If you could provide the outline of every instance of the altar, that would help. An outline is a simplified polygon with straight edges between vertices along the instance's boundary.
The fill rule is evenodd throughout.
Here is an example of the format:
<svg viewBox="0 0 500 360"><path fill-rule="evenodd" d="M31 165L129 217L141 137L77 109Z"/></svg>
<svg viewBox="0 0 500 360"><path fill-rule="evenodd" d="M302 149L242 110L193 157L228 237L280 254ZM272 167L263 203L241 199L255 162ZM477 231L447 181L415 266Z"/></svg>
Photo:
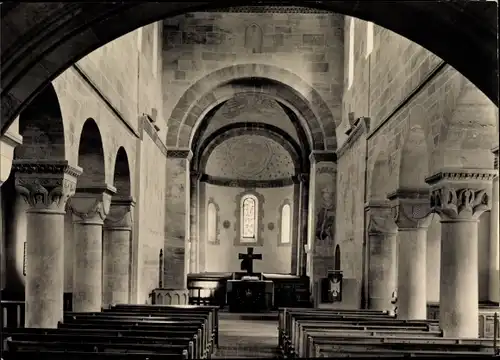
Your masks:
<svg viewBox="0 0 500 360"><path fill-rule="evenodd" d="M227 285L227 304L228 302L230 312L251 313L270 311L273 305L273 282L268 280L261 280L257 277L244 277L240 280L228 280Z"/></svg>
<svg viewBox="0 0 500 360"><path fill-rule="evenodd" d="M203 304L216 305L222 309L228 307L230 311L239 312L260 312L274 310L284 307L296 307L303 308L312 306L310 295L310 284L308 276L299 276L291 274L253 272L253 260L262 260L262 254L254 254L253 248L247 248L247 253L238 254L241 261L241 272L216 272L192 273L188 274L187 285L189 293L189 303L195 305Z"/></svg>
<svg viewBox="0 0 500 360"><path fill-rule="evenodd" d="M242 260L241 265L241 270L245 270L246 274L239 279L227 280L227 301L230 312L257 312L270 311L273 305L273 282L268 280L262 280L259 276L255 276L253 272L253 260L262 260L262 254L253 254L253 247L249 247L246 254L239 254L239 259Z"/></svg>

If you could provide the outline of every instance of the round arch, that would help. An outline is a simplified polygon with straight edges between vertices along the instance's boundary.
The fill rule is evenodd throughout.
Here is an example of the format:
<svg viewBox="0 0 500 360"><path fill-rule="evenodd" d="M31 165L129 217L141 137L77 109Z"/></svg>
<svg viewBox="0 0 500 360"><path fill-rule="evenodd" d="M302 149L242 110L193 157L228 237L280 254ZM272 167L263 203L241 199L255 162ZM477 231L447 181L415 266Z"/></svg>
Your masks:
<svg viewBox="0 0 500 360"><path fill-rule="evenodd" d="M90 118L85 121L82 128L78 150L78 164L83 170L83 171L78 180L78 187L83 187L94 184L104 184L106 180L105 165L105 160L103 144L101 134L98 126L94 119Z"/></svg>
<svg viewBox="0 0 500 360"><path fill-rule="evenodd" d="M131 183L130 170L128 156L125 149L121 146L116 153L114 169L114 183L113 185L116 189L116 196L121 197L131 197Z"/></svg>
<svg viewBox="0 0 500 360"><path fill-rule="evenodd" d="M208 137L199 148L197 153L194 153L193 161L191 162L192 170L199 171L203 171L210 156L217 146L229 139L233 137L246 134L259 135L265 137L274 141L281 145L290 155L294 164L296 174L309 172L308 156L304 156L300 147L291 136L281 129L270 124L256 123L233 123L220 128Z"/></svg>
<svg viewBox="0 0 500 360"><path fill-rule="evenodd" d="M202 112L202 115L198 117L196 125L193 129L189 143L189 147L194 154L198 153L201 145L200 140L204 135L206 129L211 119L220 108L228 101L234 97L249 94L255 94L255 91L247 91L246 87L242 89L228 85L230 88L220 88L210 93L215 95L218 99L216 103L212 105ZM318 133L314 134L314 138L301 114L295 109L291 107L292 105L278 97L266 92L260 92L258 93L276 101L281 107L290 120L296 131L300 144L299 144L305 157L308 157L315 145L320 148L323 143L323 140ZM193 118L195 116L187 115ZM247 126L253 126L251 123ZM313 141L316 138L316 142Z"/></svg>
<svg viewBox="0 0 500 360"><path fill-rule="evenodd" d="M53 86L49 83L25 109L21 113L19 117L19 132L23 139L23 143L14 149L14 159L49 159L66 160L66 155L64 131L64 123L57 94Z"/></svg>
<svg viewBox="0 0 500 360"><path fill-rule="evenodd" d="M72 64L99 47L133 30L159 20L184 13L231 6L229 1L193 2L183 2L109 3L2 3L0 8L1 18L0 30L4 36L0 46L2 83L1 98L0 134L4 133L20 112L36 95L42 88ZM347 1L343 2L291 0L286 5L312 7L356 17L382 26L421 45L447 62L474 83L498 106L498 79L497 2L380 2L374 6L371 2ZM242 1L239 5L269 6L273 3L256 4L252 1ZM423 28L414 24L426 24ZM283 6L283 2L274 4Z"/></svg>
<svg viewBox="0 0 500 360"><path fill-rule="evenodd" d="M265 64L248 63L235 65L218 69L199 80L186 90L173 109L169 121L169 135L167 135L167 146L174 147L189 147L193 133L199 125L204 113L225 99L232 97L239 91L255 92L267 94L290 104L294 104L305 123L303 127L307 129L317 150L336 149L335 128L341 121L340 117L334 118L328 106L317 91L297 75L285 69Z"/></svg>

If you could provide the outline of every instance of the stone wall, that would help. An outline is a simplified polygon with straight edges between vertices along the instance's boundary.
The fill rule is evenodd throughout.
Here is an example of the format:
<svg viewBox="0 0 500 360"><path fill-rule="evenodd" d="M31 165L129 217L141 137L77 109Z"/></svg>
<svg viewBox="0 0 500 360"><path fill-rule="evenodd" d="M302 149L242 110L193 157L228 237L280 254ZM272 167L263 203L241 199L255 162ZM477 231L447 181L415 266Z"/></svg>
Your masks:
<svg viewBox="0 0 500 360"><path fill-rule="evenodd" d="M364 168L367 174L367 182L365 200L385 199L388 194L399 188L417 188L426 189L425 177L444 167L475 167L492 168L493 160L491 152L485 151L494 147L498 115L496 107L476 88L453 68L445 64L437 57L419 46L388 30L374 26L373 49L368 55L366 51L368 23L354 19L354 75L351 88L348 84L348 72L351 19L345 20L345 54L346 70L344 74L343 121L337 132L340 149L349 138L345 133L351 126L348 120L348 113L353 111L355 119L364 116L370 117L370 130L366 136L367 158ZM439 260L435 255L439 248L434 237L439 236L440 226L434 223L429 231L427 273L433 277L428 279L428 301L436 301L439 296L439 283L434 280L439 273ZM344 161L339 157L339 167Z"/></svg>
<svg viewBox="0 0 500 360"><path fill-rule="evenodd" d="M137 265L137 273L133 275L137 282L137 303L143 303L149 301L148 296L152 289L158 287L159 281L159 253L164 247L165 227L165 208L166 190L165 181L167 174L166 148L161 144L160 138L147 121L143 126L146 128L143 132L139 155L140 159L139 182L140 180L138 199L136 207L134 223L136 224L137 237L134 243Z"/></svg>
<svg viewBox="0 0 500 360"><path fill-rule="evenodd" d="M361 297L365 250L366 244L364 230L365 212L364 205L365 201L366 175L365 165L367 152L366 139L369 124L360 123L352 132L348 140L338 152L337 169L338 174L337 183L337 201L336 206L337 210L335 244L340 246L341 254L341 267L343 271L344 278L355 280L356 286L349 287L355 289L355 294L348 294L349 298L354 300L357 304L361 304Z"/></svg>
<svg viewBox="0 0 500 360"><path fill-rule="evenodd" d="M209 201L215 203L218 210L218 239L217 243L206 243L205 271L229 272L240 271L241 260L238 260L238 253L246 253L246 247L255 247L253 252L263 254L263 260L254 260L254 272L290 273L292 264L292 249L291 244L280 244L280 210L285 201L291 205L293 215L294 197L294 185L285 187L248 189L237 187L228 187L209 184L204 184L206 197L205 210ZM241 196L248 193L255 194L259 201L258 224L259 228L257 244L250 243L243 245L238 238L238 226L240 222L240 202Z"/></svg>
<svg viewBox="0 0 500 360"><path fill-rule="evenodd" d="M155 107L158 111L158 118L161 118L161 106L159 106L162 97L161 78L161 62L159 58L161 51L161 37L162 27L157 23L153 23L123 36L97 49L76 63L77 67L88 77L117 110L126 122L137 131L139 127L138 115L145 113L151 115L151 109ZM160 130L164 132L166 130L164 125L159 124Z"/></svg>
<svg viewBox="0 0 500 360"><path fill-rule="evenodd" d="M354 18L348 17L344 24L345 34L345 58L346 70L349 59L349 54L351 21L354 21L354 40L353 44L354 52L354 76L352 80L352 86L348 89L348 71L344 71L344 87L342 119L343 123L338 134L340 142L345 139L344 131L348 126L348 113L353 112L356 118L362 116L369 116L372 120L372 129L374 129L392 113L404 99L408 97L436 68L442 61L437 56L423 48L419 45L391 31L373 24L373 47L371 52L367 54L367 36L368 22Z"/></svg>
<svg viewBox="0 0 500 360"><path fill-rule="evenodd" d="M214 13L204 12L188 14L169 19L164 21L163 68L163 85L170 90L164 93L164 114L167 119L184 92L199 79L224 67L251 63L269 65L288 70L313 86L328 105L335 119L340 119L340 107L343 70L343 16L334 14L266 13ZM334 123L325 132L334 134ZM273 74L259 74L265 77Z"/></svg>
<svg viewBox="0 0 500 360"><path fill-rule="evenodd" d="M90 119L96 123L98 131L91 140L96 143L102 142L102 158L93 158L94 164L86 164L103 168L103 181L112 187L118 181L115 177L115 166L118 150L122 149L126 155L129 174L130 190L129 195L138 201L134 215L138 220L140 212L150 214L140 224L136 223L132 233L132 246L133 258L131 286L131 301L146 302L148 293L157 285L157 257L163 245L164 221L164 197L160 196L164 192L166 150L157 132L141 114L146 113L154 119L152 108L162 109L158 102L162 99L160 83L161 63L158 57L161 51L160 34L161 30L156 23L135 31L98 49L72 66L53 81L54 104L49 104L51 113L38 115L41 120L52 121L50 129L55 129L54 134L44 132L44 125L31 113L20 117L28 127L29 132L23 148L16 152L17 157L37 159L40 155L33 152L37 147L43 150L43 156L59 157L78 166L82 132L85 123ZM10 287L17 291L25 286L22 274L23 245L26 237L26 225L24 212L15 210L19 216L12 223L13 230L9 236L9 255L8 276L18 282ZM68 212L65 222L65 273L64 292L73 291L73 257L76 252L73 242L72 214ZM166 126L159 126L160 133L166 130ZM157 119L162 115L158 110ZM141 278L147 279L138 283Z"/></svg>

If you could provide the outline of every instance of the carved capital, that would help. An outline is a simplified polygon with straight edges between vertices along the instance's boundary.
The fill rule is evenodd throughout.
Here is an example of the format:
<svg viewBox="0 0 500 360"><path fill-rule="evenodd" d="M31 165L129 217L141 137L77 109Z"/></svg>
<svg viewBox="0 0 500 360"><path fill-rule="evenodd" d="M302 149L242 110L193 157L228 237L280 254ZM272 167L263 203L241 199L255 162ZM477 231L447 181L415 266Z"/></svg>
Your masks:
<svg viewBox="0 0 500 360"><path fill-rule="evenodd" d="M68 205L72 212L75 223L102 225L109 212L111 203L112 196L116 193L116 189L110 185L102 184L104 185L88 186L84 188L78 188L74 196L69 200Z"/></svg>
<svg viewBox="0 0 500 360"><path fill-rule="evenodd" d="M430 224L432 217L430 216L432 212L429 199L430 193L429 189L405 189L401 188L390 194L389 193L388 198L391 202L391 209L394 220L399 230L407 230L421 228L427 228Z"/></svg>
<svg viewBox="0 0 500 360"><path fill-rule="evenodd" d="M69 198L75 193L77 178L83 171L80 167L69 165L67 161L49 161L15 160L13 163L13 169L15 172L15 186L17 191L30 207L29 212L45 212L64 213L66 204Z"/></svg>
<svg viewBox="0 0 500 360"><path fill-rule="evenodd" d="M467 169L461 169L457 170L445 170L426 179L431 186L431 192L430 205L433 211L437 212L441 217L441 221L472 221L477 220L481 214L491 208L492 182L497 172L493 170Z"/></svg>
<svg viewBox="0 0 500 360"><path fill-rule="evenodd" d="M109 211L104 221L104 225L106 230L115 231L131 231L133 223L132 211L135 206L135 201L131 198L112 198Z"/></svg>
<svg viewBox="0 0 500 360"><path fill-rule="evenodd" d="M368 223L368 235L374 235L393 234L397 233L397 227L392 216L390 202L388 201L371 201L367 204L365 204L365 210L368 214L369 218Z"/></svg>

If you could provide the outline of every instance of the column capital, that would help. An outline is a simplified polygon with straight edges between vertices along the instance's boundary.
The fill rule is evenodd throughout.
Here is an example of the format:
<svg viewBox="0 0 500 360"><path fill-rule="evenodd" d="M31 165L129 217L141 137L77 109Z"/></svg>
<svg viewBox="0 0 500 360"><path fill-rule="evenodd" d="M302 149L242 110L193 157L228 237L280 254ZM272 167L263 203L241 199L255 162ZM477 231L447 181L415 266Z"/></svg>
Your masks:
<svg viewBox="0 0 500 360"><path fill-rule="evenodd" d="M397 233L397 227L394 221L391 211L391 205L389 201L383 200L371 200L369 203L365 204L365 212L368 212L369 216L368 225L368 234L371 235L394 234Z"/></svg>
<svg viewBox="0 0 500 360"><path fill-rule="evenodd" d="M430 193L430 189L418 189L400 188L386 196L391 202L391 211L395 222L398 227L398 230L410 230L420 228L427 228L430 224L432 217L430 216L432 212L429 199Z"/></svg>
<svg viewBox="0 0 500 360"><path fill-rule="evenodd" d="M113 197L111 201L109 212L106 217L104 221L104 225L106 230L116 230L131 231L133 223L132 211L136 204L135 200L131 197Z"/></svg>
<svg viewBox="0 0 500 360"><path fill-rule="evenodd" d="M30 207L28 212L43 212L64 213L67 201L75 193L77 180L82 171L80 167L71 165L65 160L13 160L13 169L15 172L15 186L17 191Z"/></svg>
<svg viewBox="0 0 500 360"><path fill-rule="evenodd" d="M444 169L439 172L427 178L426 181L431 187L430 205L433 211L437 212L441 217L443 221L477 221L480 215L491 208L492 184L493 179L497 174L497 170L483 169Z"/></svg>
<svg viewBox="0 0 500 360"><path fill-rule="evenodd" d="M98 185L86 186L77 189L74 196L69 200L68 204L71 209L75 223L102 225L110 209L112 196L116 193L116 188L106 184L100 184Z"/></svg>

